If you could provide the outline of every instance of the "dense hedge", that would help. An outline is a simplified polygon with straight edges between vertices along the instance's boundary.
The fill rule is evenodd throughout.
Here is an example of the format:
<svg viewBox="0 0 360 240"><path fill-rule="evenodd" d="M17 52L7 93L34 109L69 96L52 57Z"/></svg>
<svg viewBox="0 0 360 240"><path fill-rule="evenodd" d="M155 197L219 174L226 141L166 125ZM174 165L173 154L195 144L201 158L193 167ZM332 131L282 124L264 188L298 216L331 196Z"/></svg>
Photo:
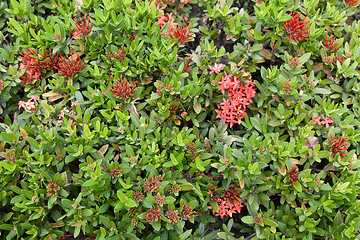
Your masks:
<svg viewBox="0 0 360 240"><path fill-rule="evenodd" d="M227 0L152 0L50 0L4 0L0 5L0 239L360 239L360 180L359 175L360 127L360 21L359 0L301 1L277 0L237 1Z"/></svg>

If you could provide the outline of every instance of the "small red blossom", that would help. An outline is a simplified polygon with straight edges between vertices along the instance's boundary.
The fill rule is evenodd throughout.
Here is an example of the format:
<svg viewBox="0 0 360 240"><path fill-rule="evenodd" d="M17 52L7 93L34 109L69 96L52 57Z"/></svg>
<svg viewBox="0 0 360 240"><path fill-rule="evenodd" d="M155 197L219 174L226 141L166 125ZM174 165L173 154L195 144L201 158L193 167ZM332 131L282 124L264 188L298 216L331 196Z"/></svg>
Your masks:
<svg viewBox="0 0 360 240"><path fill-rule="evenodd" d="M110 85L114 88L109 88L105 91L110 91L114 93L114 97L115 96L120 99L124 99L126 101L130 98L134 98L133 95L137 90L135 89L136 87L136 80L133 84L129 83L125 78L125 81L123 81L122 76L122 74L115 85L114 85L110 83Z"/></svg>
<svg viewBox="0 0 360 240"><path fill-rule="evenodd" d="M57 195L57 191L61 188L57 185L59 185L59 182L57 181L53 182L52 180L49 180L49 183L47 191L47 195L51 197L52 196L53 196Z"/></svg>
<svg viewBox="0 0 360 240"><path fill-rule="evenodd" d="M191 57L188 57L185 62L184 68L183 69L183 73L190 73L190 72L192 69L189 65L192 59L192 55Z"/></svg>
<svg viewBox="0 0 360 240"><path fill-rule="evenodd" d="M76 29L70 29L74 31L72 38L73 39L82 39L81 36L84 35L86 36L89 35L90 32L92 27L91 19L89 14L86 15L88 16L85 16L83 21L79 22L79 21L76 16L74 20L75 21Z"/></svg>
<svg viewBox="0 0 360 240"><path fill-rule="evenodd" d="M169 111L170 111L169 117L164 121L167 122L171 124L171 120L176 121L176 115L178 112L182 112L183 110L181 108L180 104L177 104L175 103L169 107Z"/></svg>
<svg viewBox="0 0 360 240"><path fill-rule="evenodd" d="M330 146L330 151L331 151L333 156L335 156L338 152L340 155L340 157L344 159L345 158L348 156L345 152L349 147L350 143L347 141L349 140L346 136L345 139L342 135L338 140L337 137L338 136L330 136L329 135L328 142Z"/></svg>
<svg viewBox="0 0 360 240"><path fill-rule="evenodd" d="M69 80L72 80L75 75L75 74L80 73L85 66L85 65L79 55L78 54L75 58L73 55L68 56L67 54L66 57L61 56L60 58L59 65L59 74L63 76Z"/></svg>
<svg viewBox="0 0 360 240"><path fill-rule="evenodd" d="M194 209L191 206L187 205L184 203L183 206L183 210L181 211L181 215L182 215L187 218L190 219L190 218L195 216L193 215L197 212L192 210Z"/></svg>
<svg viewBox="0 0 360 240"><path fill-rule="evenodd" d="M349 6L357 6L360 2L360 0L345 0Z"/></svg>
<svg viewBox="0 0 360 240"><path fill-rule="evenodd" d="M326 48L327 47L330 50L335 50L339 48L339 44L340 44L339 42L335 43L335 36L331 36L330 34L330 36L326 35L326 36L322 41L322 42Z"/></svg>
<svg viewBox="0 0 360 240"><path fill-rule="evenodd" d="M114 167L114 168L110 170L110 175L112 179L117 178L118 175L122 173L122 170L120 169L121 165L117 167Z"/></svg>
<svg viewBox="0 0 360 240"><path fill-rule="evenodd" d="M185 42L192 40L191 35L192 37L193 33L190 33L189 25L185 27L182 23L181 26L181 27L176 26L169 32L168 30L168 36L172 39L176 38L177 39L178 39L181 44L185 44Z"/></svg>
<svg viewBox="0 0 360 240"><path fill-rule="evenodd" d="M161 187L160 182L164 181L164 179L160 176L156 176L154 177L147 178L145 182L144 180L143 187L145 192L152 193L156 192L158 188L159 189Z"/></svg>
<svg viewBox="0 0 360 240"><path fill-rule="evenodd" d="M210 71L209 75L210 74L214 73L219 74L220 72L225 66L224 64L219 64L215 63L215 65L213 67L209 65L208 67L209 67L211 71Z"/></svg>
<svg viewBox="0 0 360 240"><path fill-rule="evenodd" d="M158 205L157 208L151 208L147 213L145 218L148 223L156 222L161 216L160 215L160 209Z"/></svg>
<svg viewBox="0 0 360 240"><path fill-rule="evenodd" d="M308 34L310 31L310 29L305 29L310 21L311 20L309 20L305 22L305 18L299 22L299 18L301 14L300 12L295 15L295 12L293 12L289 15L293 18L287 21L288 22L283 23L284 28L288 33L290 35L286 38L289 38L291 44L291 40L294 40L297 44L301 40L307 40Z"/></svg>
<svg viewBox="0 0 360 240"><path fill-rule="evenodd" d="M325 115L325 120L320 122L322 123L320 124L325 124L326 128L330 127L329 126L329 125L333 125L333 119L326 116Z"/></svg>
<svg viewBox="0 0 360 240"><path fill-rule="evenodd" d="M326 116L325 115L325 119L324 121L320 121L322 116L321 115L320 113L318 116L319 117L316 117L312 116L312 120L314 120L312 124L324 125L324 123L327 129L330 125L333 125L333 119Z"/></svg>
<svg viewBox="0 0 360 240"><path fill-rule="evenodd" d="M293 168L292 169L288 171L288 176L291 182L291 185L298 182L298 175L300 174L297 169L298 169L297 166L293 166Z"/></svg>
<svg viewBox="0 0 360 240"><path fill-rule="evenodd" d="M169 219L172 224L174 224L180 221L180 216L179 218L178 211L176 210L168 210L165 214L168 219Z"/></svg>

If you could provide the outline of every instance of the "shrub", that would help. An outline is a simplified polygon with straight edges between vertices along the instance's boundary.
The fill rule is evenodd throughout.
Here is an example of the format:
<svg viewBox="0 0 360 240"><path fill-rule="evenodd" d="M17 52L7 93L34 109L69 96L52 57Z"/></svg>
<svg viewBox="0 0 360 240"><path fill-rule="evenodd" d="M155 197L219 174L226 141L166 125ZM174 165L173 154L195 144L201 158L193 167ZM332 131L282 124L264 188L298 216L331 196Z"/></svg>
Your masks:
<svg viewBox="0 0 360 240"><path fill-rule="evenodd" d="M116 0L100 1L88 0L76 1L60 0L27 2L22 0L0 2L0 72L0 237L7 239L356 239L360 232L360 199L359 160L360 148L359 95L360 30L358 1L200 1L148 1Z"/></svg>

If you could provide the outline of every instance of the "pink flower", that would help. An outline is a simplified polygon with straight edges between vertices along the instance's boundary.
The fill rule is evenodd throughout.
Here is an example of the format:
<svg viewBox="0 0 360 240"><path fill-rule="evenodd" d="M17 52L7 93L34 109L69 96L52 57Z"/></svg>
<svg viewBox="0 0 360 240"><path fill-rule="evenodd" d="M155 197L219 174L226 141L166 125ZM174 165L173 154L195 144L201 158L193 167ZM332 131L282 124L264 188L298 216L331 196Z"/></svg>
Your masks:
<svg viewBox="0 0 360 240"><path fill-rule="evenodd" d="M182 2L186 4L190 2L192 0L180 0L180 2Z"/></svg>
<svg viewBox="0 0 360 240"><path fill-rule="evenodd" d="M215 63L215 65L213 67L209 65L208 67L209 67L211 71L210 72L209 74L212 74L214 72L217 74L221 73L219 72L226 66L223 64L219 64Z"/></svg>
<svg viewBox="0 0 360 240"><path fill-rule="evenodd" d="M72 102L71 105L72 106L77 106L79 104L78 101L74 101L76 102Z"/></svg>
<svg viewBox="0 0 360 240"><path fill-rule="evenodd" d="M169 15L168 13L168 19L169 27L167 33L168 35L172 33L174 29L177 25L177 23L175 23L175 20L173 16L172 17L173 13L172 11Z"/></svg>
<svg viewBox="0 0 360 240"><path fill-rule="evenodd" d="M321 124L325 124L326 128L330 127L329 126L329 125L333 125L333 119L326 116L325 119L325 121L321 121Z"/></svg>
<svg viewBox="0 0 360 240"><path fill-rule="evenodd" d="M164 12L157 20L157 22L161 29L162 29L168 20L169 19L165 16Z"/></svg>
<svg viewBox="0 0 360 240"><path fill-rule="evenodd" d="M320 113L319 116L315 118L313 115L312 118L314 121L312 124L315 124L322 125L321 121L320 123L321 115Z"/></svg>

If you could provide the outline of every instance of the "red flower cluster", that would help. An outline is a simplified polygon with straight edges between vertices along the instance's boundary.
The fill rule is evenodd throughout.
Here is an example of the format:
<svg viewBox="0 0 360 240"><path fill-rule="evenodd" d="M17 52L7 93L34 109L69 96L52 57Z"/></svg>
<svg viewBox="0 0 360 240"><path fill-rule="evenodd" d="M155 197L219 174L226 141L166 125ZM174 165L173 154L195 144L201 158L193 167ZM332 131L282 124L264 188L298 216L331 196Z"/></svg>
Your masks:
<svg viewBox="0 0 360 240"><path fill-rule="evenodd" d="M349 6L357 6L360 2L360 0L345 0Z"/></svg>
<svg viewBox="0 0 360 240"><path fill-rule="evenodd" d="M23 84L32 83L36 81L40 80L42 74L49 68L55 71L58 67L59 60L60 56L58 53L52 54L52 52L48 53L47 50L40 54L38 49L35 50L27 48L26 47L25 52L19 53L23 56L22 61L20 64L20 70L25 69L25 73L21 77Z"/></svg>
<svg viewBox="0 0 360 240"><path fill-rule="evenodd" d="M183 207L183 211L182 209L181 214L185 217L189 219L192 217L195 217L192 215L196 213L196 211L193 211L193 208L191 206L187 205L186 206L184 202Z"/></svg>
<svg viewBox="0 0 360 240"><path fill-rule="evenodd" d="M85 66L85 65L78 54L75 58L72 54L70 56L66 55L66 58L62 56L60 57L59 68L59 74L70 80L76 75L74 74L80 73Z"/></svg>
<svg viewBox="0 0 360 240"><path fill-rule="evenodd" d="M298 181L298 175L300 174L297 169L298 169L297 166L293 166L293 168L292 169L288 171L288 176L291 182L291 186L293 183L297 183Z"/></svg>
<svg viewBox="0 0 360 240"><path fill-rule="evenodd" d="M246 108L252 103L252 99L255 95L256 87L255 89L255 84L252 80L250 76L245 84L244 77L249 75L249 73L242 71L244 73L242 77L236 77L230 74L230 75L225 74L219 84L221 84L220 89L224 95L226 89L230 98L226 99L224 98L222 103L220 103L221 109L219 110L214 110L218 113L217 117L222 119L225 124L226 122L230 123L231 128L235 123L240 124L242 119L246 116Z"/></svg>
<svg viewBox="0 0 360 240"><path fill-rule="evenodd" d="M322 42L326 48L327 47L330 50L335 50L339 48L338 44L339 45L340 43L339 42L335 43L335 36L331 36L330 34L330 36L326 35L326 36L322 41Z"/></svg>
<svg viewBox="0 0 360 240"><path fill-rule="evenodd" d="M329 136L328 140L330 147L330 151L331 151L333 156L334 156L338 153L340 153L340 157L342 158L346 158L348 155L344 153L349 147L350 143L348 143L348 139L349 140L346 136L345 139L342 135L337 141L337 136Z"/></svg>
<svg viewBox="0 0 360 240"><path fill-rule="evenodd" d="M74 235L70 233L65 233L63 237L60 237L56 240L62 240L73 239L74 237Z"/></svg>
<svg viewBox="0 0 360 240"><path fill-rule="evenodd" d="M83 21L79 22L79 19L78 21L77 17L74 19L76 27L76 29L70 29L74 31L72 38L73 39L82 39L81 36L81 35L85 35L85 36L89 35L90 32L92 27L91 19L89 14L86 16L85 16Z"/></svg>
<svg viewBox="0 0 360 240"><path fill-rule="evenodd" d="M134 82L134 86L128 82L126 81L128 80L123 81L122 76L122 74L119 79L118 77L118 82L114 85L110 83L110 85L114 88L109 88L105 91L110 91L114 93L114 97L115 96L120 99L124 99L126 101L130 98L134 98L132 95L138 90L134 89L136 88L136 81Z"/></svg>
<svg viewBox="0 0 360 240"><path fill-rule="evenodd" d="M148 223L156 222L161 216L160 215L160 209L158 205L157 208L151 208L147 213L145 218Z"/></svg>
<svg viewBox="0 0 360 240"><path fill-rule="evenodd" d="M292 39L293 40L297 43L299 43L300 40L307 40L308 34L310 31L310 29L305 30L305 29L310 21L311 20L304 22L306 18L305 18L301 21L299 21L299 18L301 14L300 12L295 15L295 12L293 12L289 15L292 16L292 19L288 20L287 22L283 23L284 28L289 34L288 38L290 39L290 44Z"/></svg>
<svg viewBox="0 0 360 240"><path fill-rule="evenodd" d="M228 188L228 189L223 191L223 195L222 198L219 194L208 191L208 193L212 196L210 196L212 201L216 201L218 204L219 209L219 213L216 213L213 208L213 215L218 216L222 218L227 215L231 217L232 217L232 214L238 212L239 214L244 206L240 201L240 200L245 200L245 198L241 198L239 192L237 188L232 185ZM211 205L207 208L212 209Z"/></svg>
<svg viewBox="0 0 360 240"><path fill-rule="evenodd" d="M171 120L175 120L176 118L176 113L183 111L181 108L182 107L178 104L175 103L169 107L170 115L169 113L169 117L164 121L166 122L168 121L171 125Z"/></svg>
<svg viewBox="0 0 360 240"><path fill-rule="evenodd" d="M181 44L185 44L185 42L192 40L191 35L192 37L193 33L190 33L189 25L185 27L182 23L181 26L182 27L176 26L173 29L167 33L170 38L173 39L175 38L178 39Z"/></svg>
<svg viewBox="0 0 360 240"><path fill-rule="evenodd" d="M180 221L180 216L179 218L178 211L176 210L168 210L165 214L168 219L169 219L172 224L174 224Z"/></svg>
<svg viewBox="0 0 360 240"><path fill-rule="evenodd" d="M120 169L121 165L117 167L114 167L114 168L110 170L110 175L112 179L117 178L118 175L122 173L122 170Z"/></svg>
<svg viewBox="0 0 360 240"><path fill-rule="evenodd" d="M57 195L57 191L61 188L57 185L59 185L59 182L57 181L53 182L52 180L49 180L49 183L47 191L47 195L49 196L53 196Z"/></svg>
<svg viewBox="0 0 360 240"><path fill-rule="evenodd" d="M315 121L311 124L316 124L321 125L325 124L326 128L330 127L329 126L329 125L333 125L333 119L326 116L325 115L325 119L324 121L320 121L321 117L321 114L319 114L318 117L316 117L312 116L312 120L313 120Z"/></svg>
<svg viewBox="0 0 360 240"><path fill-rule="evenodd" d="M151 193L156 192L156 190L160 188L160 182L164 181L164 179L160 176L154 176L156 177L151 177L144 181L143 186L145 192Z"/></svg>

